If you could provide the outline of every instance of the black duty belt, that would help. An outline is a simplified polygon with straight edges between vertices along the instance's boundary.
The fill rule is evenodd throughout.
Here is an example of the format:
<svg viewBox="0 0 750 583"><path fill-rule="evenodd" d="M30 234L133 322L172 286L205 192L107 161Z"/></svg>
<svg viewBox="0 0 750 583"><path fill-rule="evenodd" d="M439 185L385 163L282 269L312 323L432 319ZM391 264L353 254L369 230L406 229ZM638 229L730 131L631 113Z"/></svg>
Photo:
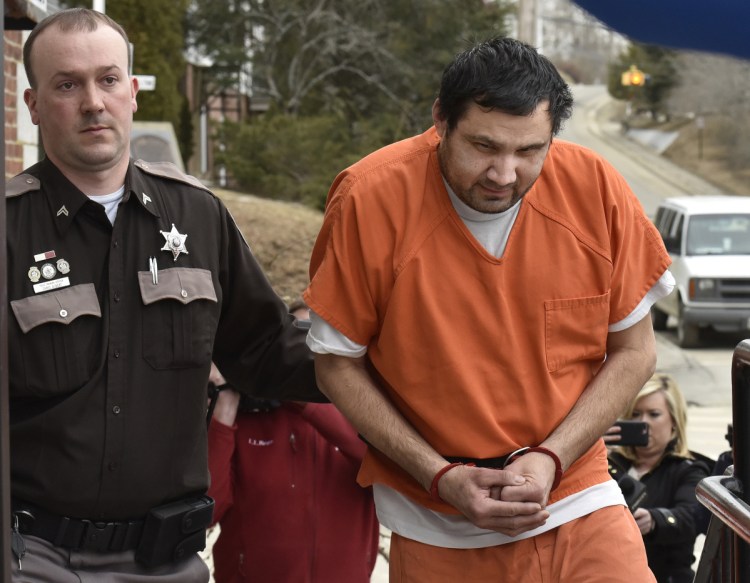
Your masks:
<svg viewBox="0 0 750 583"><path fill-rule="evenodd" d="M498 469L502 469L510 456L510 454L505 456L490 458L474 458L450 456L443 456L448 462L453 463L472 464L478 467Z"/></svg>
<svg viewBox="0 0 750 583"><path fill-rule="evenodd" d="M111 522L71 518L52 514L34 505L12 499L11 504L13 519L17 519L19 533L42 538L59 547L77 550L105 552L116 552L137 549L144 526L144 520L138 520Z"/></svg>

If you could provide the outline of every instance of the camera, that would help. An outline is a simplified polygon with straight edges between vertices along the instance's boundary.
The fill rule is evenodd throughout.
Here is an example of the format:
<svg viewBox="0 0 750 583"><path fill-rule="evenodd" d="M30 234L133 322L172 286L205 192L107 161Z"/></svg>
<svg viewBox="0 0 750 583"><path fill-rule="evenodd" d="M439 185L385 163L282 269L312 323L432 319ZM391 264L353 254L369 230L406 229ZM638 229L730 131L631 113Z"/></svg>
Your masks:
<svg viewBox="0 0 750 583"><path fill-rule="evenodd" d="M622 471L609 460L609 472L611 476L617 483L621 491L631 513L640 507L645 501L647 494L647 488L643 483Z"/></svg>

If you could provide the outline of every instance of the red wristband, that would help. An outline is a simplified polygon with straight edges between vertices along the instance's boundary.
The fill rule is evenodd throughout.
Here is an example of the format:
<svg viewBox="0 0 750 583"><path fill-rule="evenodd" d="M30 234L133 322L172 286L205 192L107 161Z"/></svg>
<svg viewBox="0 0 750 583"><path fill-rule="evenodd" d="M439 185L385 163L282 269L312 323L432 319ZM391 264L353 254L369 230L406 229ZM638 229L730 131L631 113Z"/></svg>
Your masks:
<svg viewBox="0 0 750 583"><path fill-rule="evenodd" d="M541 453L547 455L554 461L555 467L555 477L550 492L555 490L559 485L563 475L562 464L557 454L551 450L540 446L535 447L527 447L521 448L511 453L507 458L503 468L513 461L514 458L521 456L527 453Z"/></svg>
<svg viewBox="0 0 750 583"><path fill-rule="evenodd" d="M464 464L457 462L455 463L451 463L445 466L436 473L432 480L430 488L430 495L433 500L437 502L441 502L443 501L440 497L438 491L438 486L439 482L443 475L453 468Z"/></svg>

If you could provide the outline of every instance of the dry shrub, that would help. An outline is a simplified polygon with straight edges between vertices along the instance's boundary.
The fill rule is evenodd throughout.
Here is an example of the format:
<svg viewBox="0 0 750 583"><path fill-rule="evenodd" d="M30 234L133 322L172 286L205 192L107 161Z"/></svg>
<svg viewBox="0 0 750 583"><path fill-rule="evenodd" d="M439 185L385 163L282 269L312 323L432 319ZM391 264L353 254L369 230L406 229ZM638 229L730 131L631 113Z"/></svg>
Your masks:
<svg viewBox="0 0 750 583"><path fill-rule="evenodd" d="M213 190L224 202L231 213L277 293L288 303L298 298L309 282L308 272L309 258L323 218L322 213L300 204L266 199L226 190L217 189Z"/></svg>

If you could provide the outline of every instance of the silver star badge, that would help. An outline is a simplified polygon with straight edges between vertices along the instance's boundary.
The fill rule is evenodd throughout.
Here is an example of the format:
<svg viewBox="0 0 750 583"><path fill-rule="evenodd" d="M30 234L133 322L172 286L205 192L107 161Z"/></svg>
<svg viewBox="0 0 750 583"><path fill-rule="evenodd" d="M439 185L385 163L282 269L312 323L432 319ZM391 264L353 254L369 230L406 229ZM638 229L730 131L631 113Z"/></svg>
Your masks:
<svg viewBox="0 0 750 583"><path fill-rule="evenodd" d="M173 255L174 261L176 261L180 253L189 254L185 246L185 242L188 235L186 234L180 234L174 224L173 224L170 232L163 231L159 231L164 237L166 241L165 245L160 249L164 251L170 251Z"/></svg>

